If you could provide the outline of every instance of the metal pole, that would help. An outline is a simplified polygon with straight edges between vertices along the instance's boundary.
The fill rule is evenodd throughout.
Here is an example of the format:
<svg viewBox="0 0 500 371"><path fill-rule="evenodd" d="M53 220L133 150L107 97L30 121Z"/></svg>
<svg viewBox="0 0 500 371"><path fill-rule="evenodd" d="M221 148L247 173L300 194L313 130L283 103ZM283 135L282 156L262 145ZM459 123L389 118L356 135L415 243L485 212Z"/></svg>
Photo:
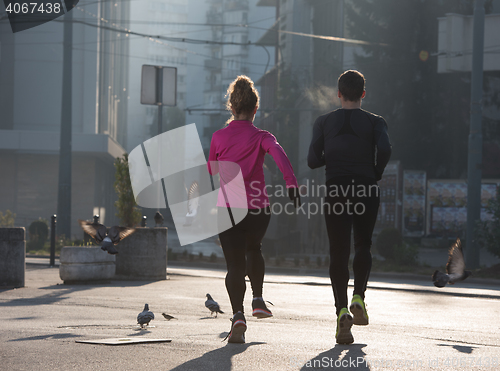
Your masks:
<svg viewBox="0 0 500 371"><path fill-rule="evenodd" d="M59 164L59 174L58 197L57 214L60 218L59 232L67 238L71 238L71 180L72 170L71 166L72 158L72 81L72 16L73 12L70 11L64 15L63 69L62 104L60 139Z"/></svg>
<svg viewBox="0 0 500 371"><path fill-rule="evenodd" d="M50 267L54 267L55 265L55 252L56 232L57 215L53 214L51 218L51 226L50 247Z"/></svg>
<svg viewBox="0 0 500 371"><path fill-rule="evenodd" d="M158 135L162 133L162 111L163 89L163 70L162 66L158 66L157 69L157 102L159 110L158 111Z"/></svg>
<svg viewBox="0 0 500 371"><path fill-rule="evenodd" d="M163 70L162 66L157 66L157 93L158 115L158 135L162 134L162 128L163 94ZM160 164L161 158L161 146L158 146L157 154L158 158L157 157L158 174L160 174L160 170L161 166ZM160 209L160 188L158 185L157 190L157 213Z"/></svg>
<svg viewBox="0 0 500 371"><path fill-rule="evenodd" d="M466 260L468 268L475 269L479 267L479 261L480 253L475 237L475 227L476 223L480 218L481 198L482 158L482 146L483 142L482 133L482 106L483 84L483 64L484 42L484 21L485 15L484 0L476 0L474 11L473 36L472 72L471 81L471 105L470 130L468 148L468 180L467 203L466 254Z"/></svg>

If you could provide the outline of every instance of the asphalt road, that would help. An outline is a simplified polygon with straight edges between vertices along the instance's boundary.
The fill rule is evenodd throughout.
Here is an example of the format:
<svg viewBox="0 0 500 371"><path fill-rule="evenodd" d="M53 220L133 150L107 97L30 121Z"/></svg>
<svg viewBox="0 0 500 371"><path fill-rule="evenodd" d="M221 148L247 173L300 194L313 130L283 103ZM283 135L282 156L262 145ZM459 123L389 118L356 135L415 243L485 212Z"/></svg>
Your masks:
<svg viewBox="0 0 500 371"><path fill-rule="evenodd" d="M335 345L335 318L332 293L327 277L267 275L263 295L276 305L271 308L275 317L261 321L247 316L248 330L246 334L247 343L243 345L222 342L230 327L230 305L225 289L222 271L180 268L169 268L169 280L153 282L119 281L95 285L63 285L57 269L31 265L26 272L26 288L0 291L0 370L286 370L342 369L365 370L500 370L500 292L497 287L468 282L438 290L430 282L412 281L400 277L372 280L366 296L371 325L353 327L354 345ZM92 340L105 338L172 339L170 343L133 344L114 346L76 343L77 340ZM156 316L148 330L140 330L136 324L136 316L147 302ZM226 312L215 319L204 306L205 295L208 291ZM245 304L250 314L251 296L248 288ZM162 311L174 316L176 320L166 321L161 315Z"/></svg>

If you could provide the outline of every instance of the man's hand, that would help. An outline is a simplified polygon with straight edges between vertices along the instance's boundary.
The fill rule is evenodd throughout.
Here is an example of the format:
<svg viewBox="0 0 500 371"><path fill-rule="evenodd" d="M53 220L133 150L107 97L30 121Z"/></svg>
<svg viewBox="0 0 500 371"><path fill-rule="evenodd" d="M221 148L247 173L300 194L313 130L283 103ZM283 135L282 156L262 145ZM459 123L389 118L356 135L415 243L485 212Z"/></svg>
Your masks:
<svg viewBox="0 0 500 371"><path fill-rule="evenodd" d="M301 200L300 195L299 188L293 187L291 187L287 189L290 200L293 201L295 209L301 206Z"/></svg>

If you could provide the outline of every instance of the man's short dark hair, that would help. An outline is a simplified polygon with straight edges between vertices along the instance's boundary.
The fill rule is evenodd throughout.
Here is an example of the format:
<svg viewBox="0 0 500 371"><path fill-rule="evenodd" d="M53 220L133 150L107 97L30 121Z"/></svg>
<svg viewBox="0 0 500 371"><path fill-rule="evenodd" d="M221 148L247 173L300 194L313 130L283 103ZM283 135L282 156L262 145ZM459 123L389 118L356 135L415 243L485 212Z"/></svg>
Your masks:
<svg viewBox="0 0 500 371"><path fill-rule="evenodd" d="M364 91L365 81L364 75L355 70L348 70L341 74L338 80L338 89L343 97L347 100L355 102L360 100L362 95Z"/></svg>

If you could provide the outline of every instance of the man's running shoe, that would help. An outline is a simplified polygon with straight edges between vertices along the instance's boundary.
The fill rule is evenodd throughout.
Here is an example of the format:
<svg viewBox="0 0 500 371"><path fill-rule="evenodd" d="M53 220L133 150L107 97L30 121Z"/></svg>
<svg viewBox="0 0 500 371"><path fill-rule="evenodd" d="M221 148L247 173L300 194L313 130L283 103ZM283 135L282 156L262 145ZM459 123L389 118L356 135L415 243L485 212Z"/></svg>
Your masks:
<svg viewBox="0 0 500 371"><path fill-rule="evenodd" d="M239 312L233 316L231 320L232 322L231 330L224 340L227 339L229 343L245 343L245 336L244 334L247 328L246 321L243 313Z"/></svg>
<svg viewBox="0 0 500 371"><path fill-rule="evenodd" d="M353 319L349 312L347 308L342 308L338 316L337 321L336 338L336 342L340 344L350 344L354 342L353 336L351 332L351 328L353 324Z"/></svg>
<svg viewBox="0 0 500 371"><path fill-rule="evenodd" d="M261 298L254 298L252 301L252 306L253 310L252 314L254 317L261 318L266 318L271 317L273 316L272 312L268 309L263 299ZM268 301L269 304L273 305L272 303Z"/></svg>
<svg viewBox="0 0 500 371"><path fill-rule="evenodd" d="M369 323L369 319L364 301L363 300L360 295L353 295L353 296L350 307L350 311L353 315L353 321L355 325L368 325Z"/></svg>

